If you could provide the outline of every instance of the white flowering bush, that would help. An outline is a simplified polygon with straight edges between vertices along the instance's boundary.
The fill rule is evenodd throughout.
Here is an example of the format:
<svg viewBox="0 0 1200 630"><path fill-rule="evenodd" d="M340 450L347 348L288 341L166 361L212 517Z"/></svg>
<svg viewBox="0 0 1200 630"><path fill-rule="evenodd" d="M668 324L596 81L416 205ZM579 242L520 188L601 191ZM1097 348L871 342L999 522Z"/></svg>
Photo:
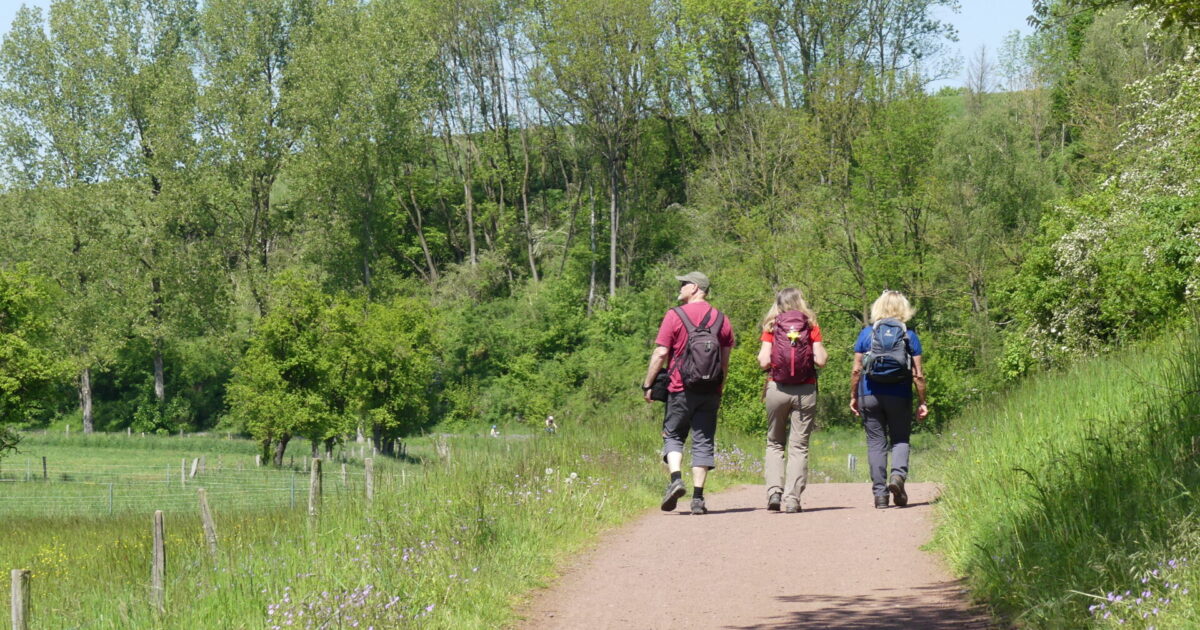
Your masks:
<svg viewBox="0 0 1200 630"><path fill-rule="evenodd" d="M1113 173L1092 193L1058 204L1043 218L1040 240L1033 246L1011 288L1014 319L1021 323L1010 337L1002 363L1008 377L1018 376L1034 364L1055 364L1077 353L1093 353L1116 342L1145 335L1179 319L1200 296L1200 64L1179 64L1158 75L1129 86L1130 106L1136 110L1117 150Z"/></svg>

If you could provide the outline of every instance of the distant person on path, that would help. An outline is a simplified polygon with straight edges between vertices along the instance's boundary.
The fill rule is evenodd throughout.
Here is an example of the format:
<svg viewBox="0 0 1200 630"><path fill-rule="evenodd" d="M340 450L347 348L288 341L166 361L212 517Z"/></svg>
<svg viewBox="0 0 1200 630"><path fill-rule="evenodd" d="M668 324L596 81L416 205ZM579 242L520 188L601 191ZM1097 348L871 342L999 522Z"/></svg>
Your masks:
<svg viewBox="0 0 1200 630"><path fill-rule="evenodd" d="M545 430L548 434L552 435L556 434L557 426L553 415L548 415L545 422Z"/></svg>
<svg viewBox="0 0 1200 630"><path fill-rule="evenodd" d="M800 498L807 484L809 440L814 427L817 398L817 368L824 368L828 358L814 314L798 288L785 288L778 293L774 302L763 318L760 350L758 354L759 365L769 373L763 396L768 423L764 471L767 490L767 510L794 513L801 512ZM785 438L787 442L786 479L784 448Z"/></svg>
<svg viewBox="0 0 1200 630"><path fill-rule="evenodd" d="M915 331L907 328L906 323L914 315L914 310L905 296L898 291L886 290L871 306L870 325L863 328L854 346L854 364L852 369L850 409L856 415L861 415L867 443L869 468L873 484L874 504L876 508L888 508L889 492L897 506L906 506L908 501L904 487L907 476L910 451L909 440L913 416L912 405L912 389L915 384L918 397L917 420L924 420L928 414L925 377L922 366L922 347ZM891 469L888 477L888 455L891 451Z"/></svg>
<svg viewBox="0 0 1200 630"><path fill-rule="evenodd" d="M489 433L490 437L494 438L498 438L500 435L496 425L492 425Z"/></svg>
<svg viewBox="0 0 1200 630"><path fill-rule="evenodd" d="M699 271L676 277L680 284L677 300L684 304L667 311L661 323L642 386L644 398L649 404L655 376L668 360L670 377L663 430L663 457L671 477L660 506L663 511L673 511L678 501L686 492L681 476L682 450L690 431L692 438L692 469L693 483L692 514L707 514L703 491L707 472L715 466L714 444L718 410L734 336L728 318L706 301L710 291L710 280Z"/></svg>

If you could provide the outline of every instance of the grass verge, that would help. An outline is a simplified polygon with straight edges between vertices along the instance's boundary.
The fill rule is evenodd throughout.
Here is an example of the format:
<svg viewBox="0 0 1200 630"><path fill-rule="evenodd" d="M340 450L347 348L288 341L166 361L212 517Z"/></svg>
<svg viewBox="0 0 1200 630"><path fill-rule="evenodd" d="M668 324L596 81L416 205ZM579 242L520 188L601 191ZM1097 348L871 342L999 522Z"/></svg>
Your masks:
<svg viewBox="0 0 1200 630"><path fill-rule="evenodd" d="M945 480L934 547L945 553L953 568L967 578L975 594L1000 615L1021 627L1200 627L1199 570L1200 526L1197 522L1200 450L1200 337L1190 333L1082 362L1067 371L1042 375L969 409L952 423L931 459L941 461L935 476Z"/></svg>

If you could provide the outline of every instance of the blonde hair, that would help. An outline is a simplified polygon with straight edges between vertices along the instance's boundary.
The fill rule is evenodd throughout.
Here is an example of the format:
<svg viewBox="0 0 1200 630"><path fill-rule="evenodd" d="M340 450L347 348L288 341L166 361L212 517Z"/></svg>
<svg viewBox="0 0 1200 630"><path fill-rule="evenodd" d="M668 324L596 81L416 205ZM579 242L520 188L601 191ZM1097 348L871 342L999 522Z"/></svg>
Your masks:
<svg viewBox="0 0 1200 630"><path fill-rule="evenodd" d="M871 324L883 319L894 318L906 323L912 318L915 312L909 301L901 292L893 290L885 290L874 302L871 307L870 314Z"/></svg>
<svg viewBox="0 0 1200 630"><path fill-rule="evenodd" d="M787 287L778 292L774 302L762 320L762 331L767 332L773 332L776 319L780 313L790 311L801 311L809 318L810 322L815 322L815 313L806 302L800 289L792 287Z"/></svg>

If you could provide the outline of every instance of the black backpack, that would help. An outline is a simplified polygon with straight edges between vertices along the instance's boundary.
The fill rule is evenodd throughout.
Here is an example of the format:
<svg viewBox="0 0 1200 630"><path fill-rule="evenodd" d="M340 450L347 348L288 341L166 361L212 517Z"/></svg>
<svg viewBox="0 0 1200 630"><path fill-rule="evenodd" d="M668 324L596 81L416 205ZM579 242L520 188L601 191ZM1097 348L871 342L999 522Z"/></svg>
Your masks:
<svg viewBox="0 0 1200 630"><path fill-rule="evenodd" d="M910 380L912 376L912 358L905 324L894 318L887 318L875 322L872 327L870 350L864 356L864 372L867 378L874 382L883 383L898 383Z"/></svg>
<svg viewBox="0 0 1200 630"><path fill-rule="evenodd" d="M698 324L694 325L680 306L673 309L688 331L683 354L673 361L680 374L685 390L705 393L718 391L723 380L721 353L718 335L724 321L724 316L718 310L712 322L708 321L715 309L710 309Z"/></svg>

